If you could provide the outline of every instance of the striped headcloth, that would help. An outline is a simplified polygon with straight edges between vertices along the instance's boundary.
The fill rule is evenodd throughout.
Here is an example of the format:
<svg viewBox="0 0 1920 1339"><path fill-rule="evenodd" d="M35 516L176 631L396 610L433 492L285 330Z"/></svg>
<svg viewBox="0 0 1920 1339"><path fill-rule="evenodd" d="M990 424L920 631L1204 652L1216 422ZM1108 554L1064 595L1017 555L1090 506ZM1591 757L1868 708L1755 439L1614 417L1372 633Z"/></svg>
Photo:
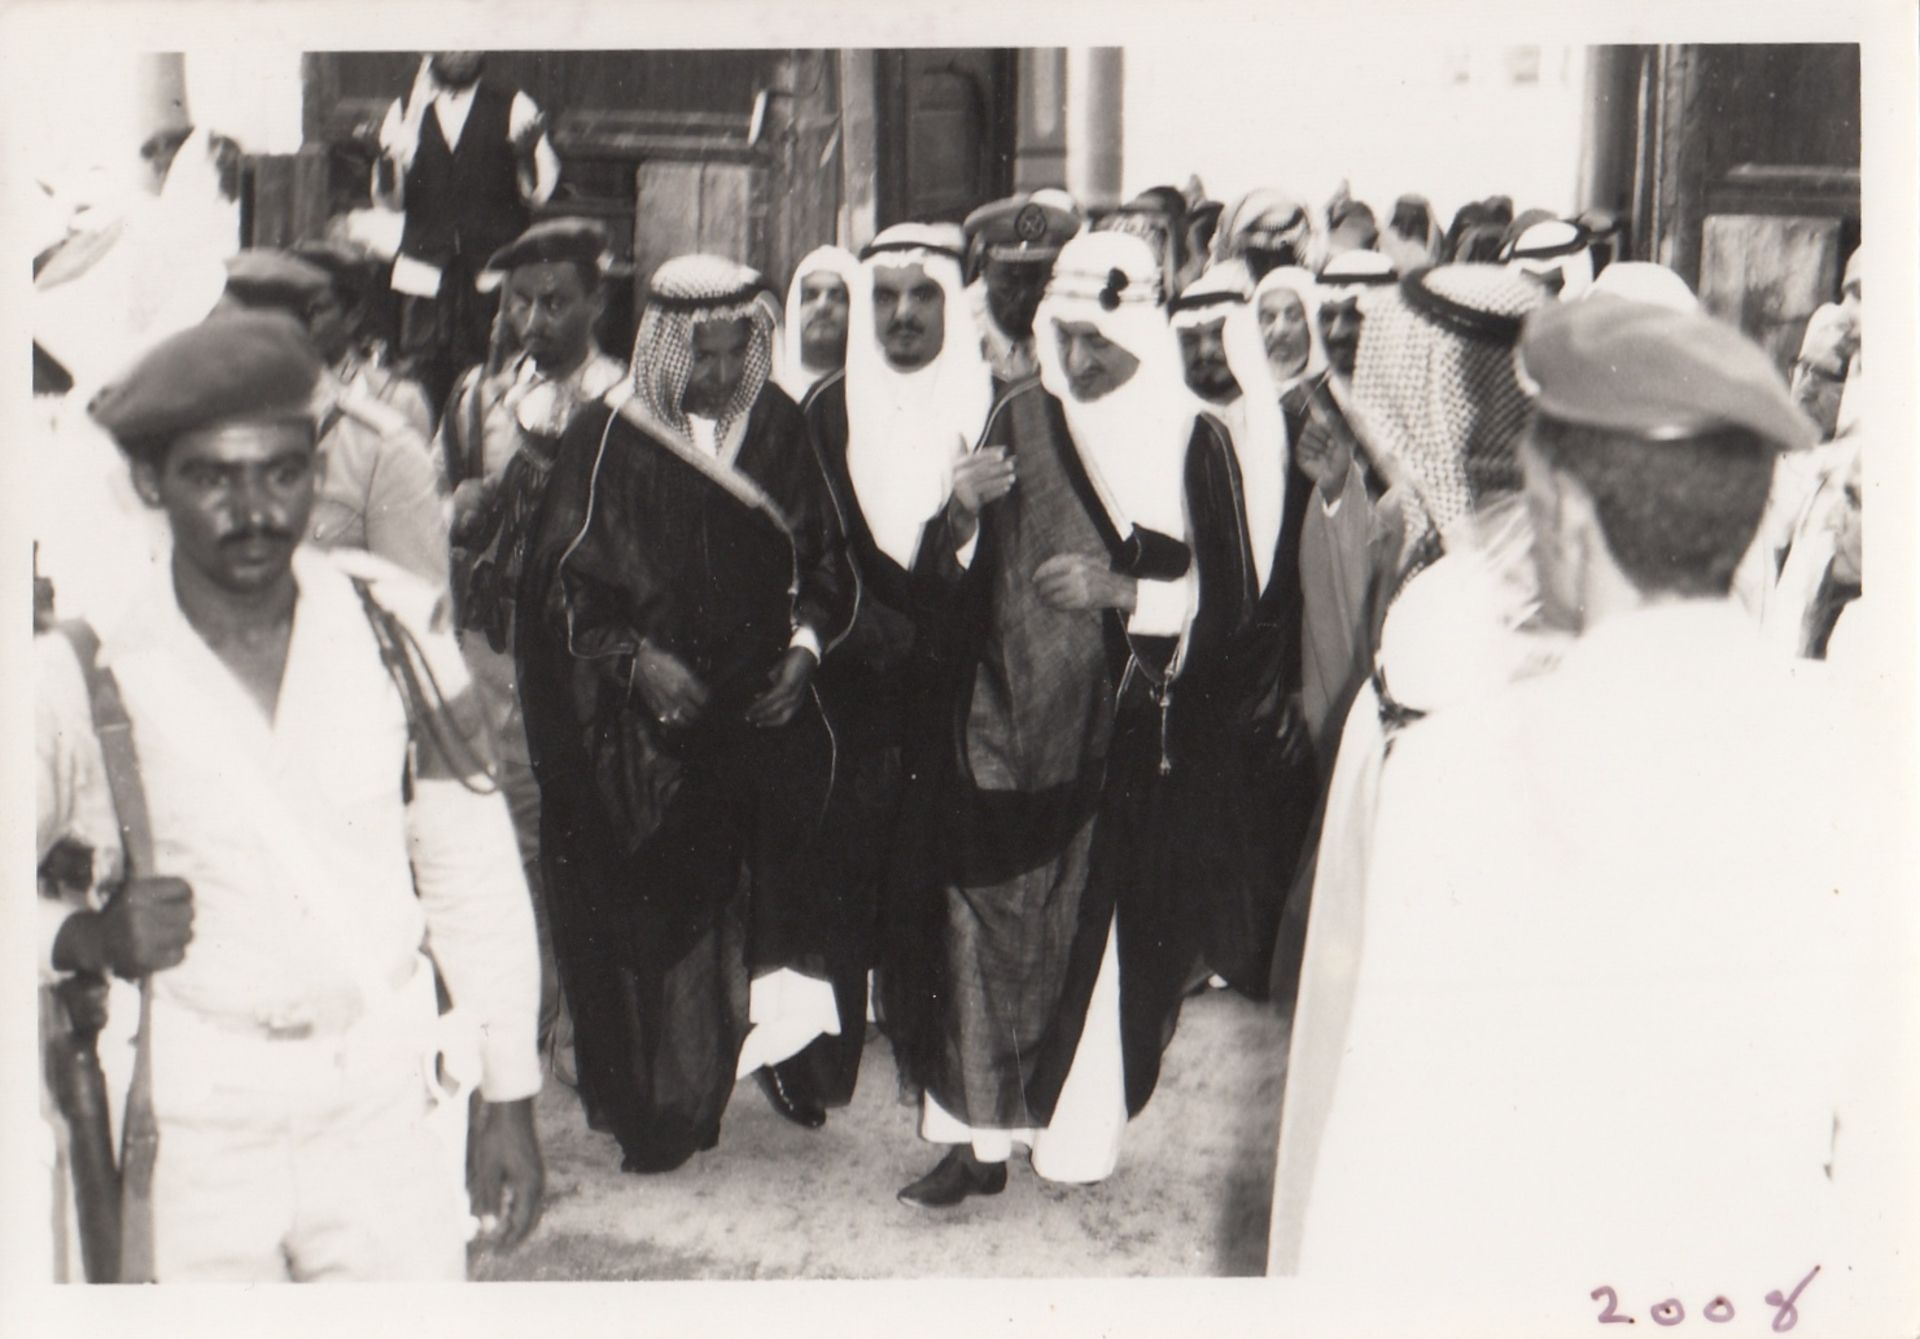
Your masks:
<svg viewBox="0 0 1920 1339"><path fill-rule="evenodd" d="M637 332L631 368L635 391L648 414L660 423L692 436L682 402L691 372L693 332L705 324L746 320L750 330L746 365L739 384L718 419L715 434L724 441L730 427L746 415L772 374L774 322L768 309L756 300L764 285L758 271L728 259L708 254L693 254L666 261L653 274L647 307Z"/></svg>
<svg viewBox="0 0 1920 1339"><path fill-rule="evenodd" d="M1428 516L1440 532L1496 496L1521 485L1516 444L1530 417L1530 401L1515 373L1514 354L1524 316L1549 299L1537 281L1500 266L1461 264L1416 271L1394 287L1377 290L1361 299L1366 321L1355 372L1354 395L1387 448L1411 470Z"/></svg>

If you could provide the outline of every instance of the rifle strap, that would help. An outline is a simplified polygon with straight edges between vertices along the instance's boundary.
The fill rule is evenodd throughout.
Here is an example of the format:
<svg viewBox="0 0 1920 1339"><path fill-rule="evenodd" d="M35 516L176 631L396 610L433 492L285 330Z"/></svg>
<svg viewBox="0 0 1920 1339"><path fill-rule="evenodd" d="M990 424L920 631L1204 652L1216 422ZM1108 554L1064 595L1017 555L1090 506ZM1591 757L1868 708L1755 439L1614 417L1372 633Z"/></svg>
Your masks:
<svg viewBox="0 0 1920 1339"><path fill-rule="evenodd" d="M152 875L153 847L150 820L129 718L114 674L99 661L100 639L90 624L76 620L58 625L75 651L86 681L94 729L101 746L108 785L123 843L125 880ZM153 1282L152 1178L159 1137L152 1102L151 1047L151 978L142 978L134 1067L123 1123L120 1281Z"/></svg>
<svg viewBox="0 0 1920 1339"><path fill-rule="evenodd" d="M409 764L404 781L404 799L411 804L414 776L432 753L446 775L456 778L472 793L486 795L498 793L498 784L487 761L451 725L453 713L423 648L401 620L377 600L368 579L356 576L349 578L361 602L384 664L400 695L407 718L409 735Z"/></svg>

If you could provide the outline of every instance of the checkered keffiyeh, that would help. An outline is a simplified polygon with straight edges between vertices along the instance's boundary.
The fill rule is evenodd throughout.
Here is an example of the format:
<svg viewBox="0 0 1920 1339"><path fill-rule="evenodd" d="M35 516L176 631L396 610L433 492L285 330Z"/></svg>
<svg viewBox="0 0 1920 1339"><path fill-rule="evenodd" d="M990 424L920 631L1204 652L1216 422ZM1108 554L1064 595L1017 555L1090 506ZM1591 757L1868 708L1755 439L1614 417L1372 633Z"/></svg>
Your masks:
<svg viewBox="0 0 1920 1339"><path fill-rule="evenodd" d="M1496 265L1462 264L1419 271L1363 299L1365 322L1352 392L1393 453L1407 465L1419 487L1420 502L1440 532L1493 497L1520 487L1517 440L1529 420L1530 401L1515 375L1514 354L1523 317L1548 299L1540 284Z"/></svg>
<svg viewBox="0 0 1920 1339"><path fill-rule="evenodd" d="M747 414L772 373L774 323L767 308L755 299L762 285L758 271L719 256L694 254L664 262L653 274L648 305L637 332L632 362L633 385L649 416L691 437L691 431L681 403L690 377L693 333L703 324L747 319L751 333L745 369L739 385L716 423L716 438L724 441L730 427Z"/></svg>

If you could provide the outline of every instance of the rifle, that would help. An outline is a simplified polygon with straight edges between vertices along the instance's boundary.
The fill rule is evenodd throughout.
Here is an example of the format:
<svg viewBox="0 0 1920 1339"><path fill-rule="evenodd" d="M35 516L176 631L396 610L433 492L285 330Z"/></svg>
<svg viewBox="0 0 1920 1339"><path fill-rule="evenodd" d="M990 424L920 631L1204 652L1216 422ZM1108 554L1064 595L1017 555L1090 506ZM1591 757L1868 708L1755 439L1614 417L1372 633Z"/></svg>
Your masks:
<svg viewBox="0 0 1920 1339"><path fill-rule="evenodd" d="M91 1282L111 1281L119 1276L121 1181L112 1146L110 1105L97 1047L98 1034L107 1018L107 982L101 975L81 973L61 982L42 998L43 1055L49 1091L68 1129L67 1159L74 1193L84 1275ZM44 887L84 888L92 883L92 851L74 841L62 840L48 854L38 870Z"/></svg>
<svg viewBox="0 0 1920 1339"><path fill-rule="evenodd" d="M105 981L82 976L72 979L59 990L68 1015L69 1041L49 1049L50 1080L68 1118L82 1233L83 1262L90 1282L150 1282L154 1280L152 1182L158 1144L151 1075L151 978L142 978L134 1069L126 1105L119 1171L113 1175L106 1094L95 1039L105 1019ZM83 670L124 850L124 876L129 879L150 874L153 862L151 830L129 719L111 670L98 663L99 637L84 621L57 625L71 643Z"/></svg>

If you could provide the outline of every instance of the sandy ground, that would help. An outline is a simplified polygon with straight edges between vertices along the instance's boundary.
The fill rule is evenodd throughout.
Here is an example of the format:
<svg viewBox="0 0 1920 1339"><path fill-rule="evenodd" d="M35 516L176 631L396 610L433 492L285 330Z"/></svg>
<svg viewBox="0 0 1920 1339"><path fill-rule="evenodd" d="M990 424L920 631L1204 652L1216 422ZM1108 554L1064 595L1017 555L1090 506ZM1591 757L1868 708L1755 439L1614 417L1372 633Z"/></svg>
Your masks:
<svg viewBox="0 0 1920 1339"><path fill-rule="evenodd" d="M1148 1108L1129 1127L1117 1172L1101 1185L1075 1188L1044 1182L1017 1155L1005 1192L937 1214L900 1205L893 1193L937 1162L939 1150L917 1138L913 1108L900 1104L886 1041L870 1034L855 1101L816 1132L780 1120L750 1078L736 1088L718 1147L669 1175L622 1175L614 1139L588 1131L573 1093L551 1080L536 1105L548 1174L546 1212L533 1237L511 1256L476 1256L475 1277L503 1280L851 1279L1259 1275L1263 1269L1286 1041L1286 1024L1272 1009L1224 991L1190 999L1167 1055L1160 1085Z"/></svg>

